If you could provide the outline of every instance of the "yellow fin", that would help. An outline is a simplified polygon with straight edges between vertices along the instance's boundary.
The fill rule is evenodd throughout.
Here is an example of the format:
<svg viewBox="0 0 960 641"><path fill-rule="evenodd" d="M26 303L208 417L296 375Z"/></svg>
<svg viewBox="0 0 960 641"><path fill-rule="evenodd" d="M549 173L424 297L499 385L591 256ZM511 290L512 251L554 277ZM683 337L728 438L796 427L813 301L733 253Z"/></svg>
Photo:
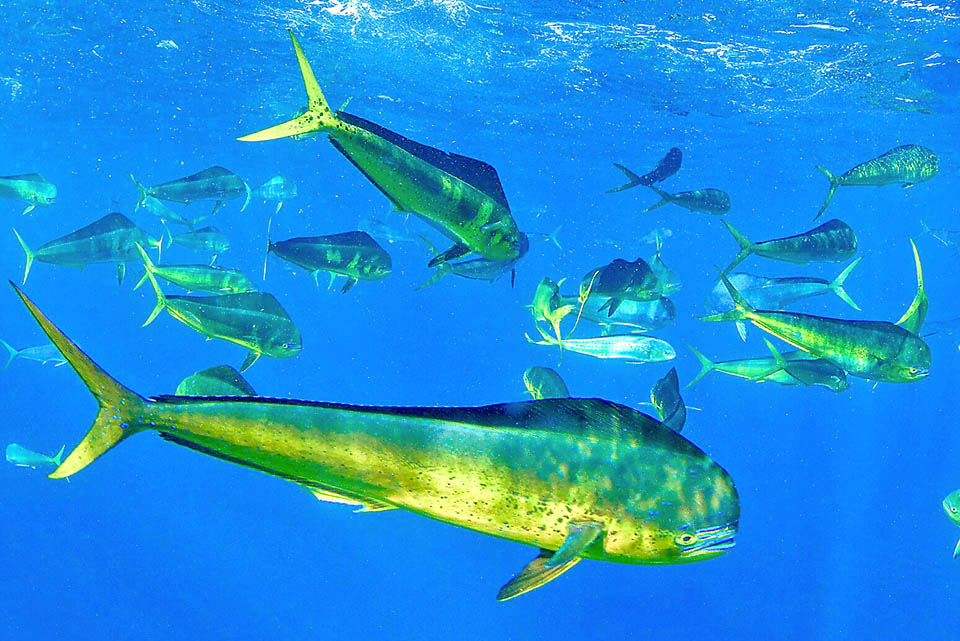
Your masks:
<svg viewBox="0 0 960 641"><path fill-rule="evenodd" d="M497 601L504 601L514 598L539 587L558 577L570 569L580 561L580 557L574 557L563 564L555 567L548 567L547 564L554 554L551 550L541 550L539 555L524 567L521 571L502 587L497 596Z"/></svg>
<svg viewBox="0 0 960 641"><path fill-rule="evenodd" d="M927 296L925 290L921 263L917 248L912 238L911 243L915 260L917 276L917 282L918 288L915 297L910 306L896 324L902 326L909 331L915 334L918 334L925 320L929 305Z"/></svg>

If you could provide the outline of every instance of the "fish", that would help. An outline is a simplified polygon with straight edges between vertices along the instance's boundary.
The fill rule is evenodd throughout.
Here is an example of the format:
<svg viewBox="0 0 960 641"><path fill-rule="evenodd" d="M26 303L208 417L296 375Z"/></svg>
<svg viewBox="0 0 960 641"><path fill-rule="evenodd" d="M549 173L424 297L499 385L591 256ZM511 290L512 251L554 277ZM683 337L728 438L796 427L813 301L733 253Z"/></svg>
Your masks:
<svg viewBox="0 0 960 641"><path fill-rule="evenodd" d="M230 249L231 245L229 238L215 227L208 226L203 228L186 232L172 236L172 242L192 250L200 252L210 252L214 255L211 260L211 265L220 254Z"/></svg>
<svg viewBox="0 0 960 641"><path fill-rule="evenodd" d="M253 193L245 181L232 172L220 166L214 166L191 175L145 188L131 173L130 178L137 188L139 195L135 209L139 209L144 203L147 197L153 197L162 200L187 204L198 201L216 201L210 215L215 214L223 202L245 196L245 200L240 211L245 211Z"/></svg>
<svg viewBox="0 0 960 641"><path fill-rule="evenodd" d="M303 51L294 34L289 32L309 99L306 112L289 121L237 139L241 141L263 141L318 132L326 133L332 145L388 198L397 211L412 213L424 219L453 241L454 245L434 259L429 266L463 257L472 252L491 260L510 260L519 257L523 239L511 212L496 170L490 165L479 160L445 152L410 140L381 126L343 111L333 112L327 104Z"/></svg>
<svg viewBox="0 0 960 641"><path fill-rule="evenodd" d="M577 309L578 305L572 302L562 304L558 288L564 283L563 278L558 284L548 277L544 277L538 285L530 308L535 322L539 328L539 322L544 321L552 327L556 335L556 343L562 352L560 325L565 317Z"/></svg>
<svg viewBox="0 0 960 641"><path fill-rule="evenodd" d="M274 213L275 216L281 209L285 200L288 200L297 196L297 185L280 174L272 177L253 191L253 195L264 200L271 201L278 201Z"/></svg>
<svg viewBox="0 0 960 641"><path fill-rule="evenodd" d="M673 176L680 168L682 160L682 151L677 148L671 148L663 159L659 161L654 169L641 177L620 164L614 163L614 166L621 170L629 179L627 183L618 187L608 190L604 193L615 193L638 186L649 186Z"/></svg>
<svg viewBox="0 0 960 641"><path fill-rule="evenodd" d="M34 469L41 467L60 467L63 454L66 446L62 446L57 454L53 456L45 455L28 449L16 443L9 443L6 448L5 455L8 462L20 467L28 467Z"/></svg>
<svg viewBox="0 0 960 641"><path fill-rule="evenodd" d="M547 334L538 326L537 328L544 340L536 341L525 334L528 342L538 345L556 345L563 349L597 358L623 360L631 364L662 362L672 360L676 355L672 346L661 339L635 334L609 334L605 336L584 338L567 338L559 340Z"/></svg>
<svg viewBox="0 0 960 641"><path fill-rule="evenodd" d="M651 185L647 186L661 197L660 201L642 210L642 214L672 203L694 212L702 212L714 215L722 215L728 213L731 207L730 197L727 193L719 189L707 188L671 194Z"/></svg>
<svg viewBox="0 0 960 641"><path fill-rule="evenodd" d="M809 231L783 238L777 238L753 243L746 238L727 221L722 221L734 237L740 247L740 251L731 264L724 270L724 274L728 273L748 256L754 254L774 260L799 264L806 264L810 262L845 262L856 254L858 242L855 232L845 223L837 219L832 219Z"/></svg>
<svg viewBox="0 0 960 641"><path fill-rule="evenodd" d="M228 365L222 365L199 371L180 382L175 392L175 396L257 396L256 392L244 378L240 372Z"/></svg>
<svg viewBox="0 0 960 641"><path fill-rule="evenodd" d="M530 367L523 372L523 381L527 391L531 396L533 400L538 400L556 398L566 398L570 397L568 389L562 378L555 370L545 367Z"/></svg>
<svg viewBox="0 0 960 641"><path fill-rule="evenodd" d="M677 274L664 263L661 256L662 242L658 235L656 242L656 252L646 262L653 272L659 284L659 292L661 296L666 297L681 289L682 284Z"/></svg>
<svg viewBox="0 0 960 641"><path fill-rule="evenodd" d="M749 304L722 273L721 278L733 298L735 310L701 318L705 321L711 322L748 320L765 331L818 358L829 360L852 376L883 382L910 383L922 380L930 374L931 353L928 345L918 334L926 315L928 303L924 287L919 254L913 244L914 255L917 269L918 290L913 302L897 323L882 321L851 321L789 312L758 310Z"/></svg>
<svg viewBox="0 0 960 641"><path fill-rule="evenodd" d="M957 253L957 247L960 242L960 231L941 228L930 228L922 218L919 222L921 226L922 230L921 236L929 235L947 247L954 247L954 254Z"/></svg>
<svg viewBox="0 0 960 641"><path fill-rule="evenodd" d="M668 427L678 433L682 431L686 418L686 406L681 396L676 368L672 368L662 379L657 381L651 390L651 402L657 412L661 422Z"/></svg>
<svg viewBox="0 0 960 641"><path fill-rule="evenodd" d="M156 241L121 213L111 213L76 231L48 242L35 251L31 250L16 230L13 231L26 257L23 280L25 284L34 261L82 268L86 265L100 263L116 263L118 282L122 284L125 273L125 263L140 260L136 245L155 247L158 251L162 250L162 239Z"/></svg>
<svg viewBox="0 0 960 641"><path fill-rule="evenodd" d="M787 386L822 386L838 393L849 389L849 383L844 370L828 360L818 358L801 350L786 352L781 355L769 341L764 339L770 351L775 356L748 359L713 362L694 348L689 347L700 363L701 369L697 376L686 385L685 389L689 389L711 372L715 371L756 382L773 382Z"/></svg>
<svg viewBox="0 0 960 641"><path fill-rule="evenodd" d="M364 232L355 231L315 237L299 237L277 242L270 241L268 224L267 254L271 253L308 271L319 285L318 276L320 271L329 272L331 276L330 283L331 287L337 276L344 276L348 279L340 291L344 293L348 291L361 280L372 281L380 280L390 275L392 271L392 262L390 256L374 239ZM265 257L264 276L266 271L266 259Z"/></svg>
<svg viewBox="0 0 960 641"><path fill-rule="evenodd" d="M366 233L373 237L377 238L390 243L417 243L419 239L409 232L408 232L405 225L399 226L395 226L372 217L367 217L360 220L358 224L358 230Z"/></svg>
<svg viewBox="0 0 960 641"><path fill-rule="evenodd" d="M8 358L2 369L7 369L13 362L17 358L34 361L44 364L52 363L54 367L59 367L65 363L56 347L49 343L41 345L24 348L19 350L14 348L8 343L0 338L0 343L8 352Z"/></svg>
<svg viewBox="0 0 960 641"><path fill-rule="evenodd" d="M670 228L658 227L640 238L638 242L642 244L659 244L663 238L670 238L675 234ZM617 245L611 241L604 241L612 244Z"/></svg>
<svg viewBox="0 0 960 641"><path fill-rule="evenodd" d="M607 310L608 316L612 316L623 300L648 301L660 298L662 287L656 275L647 263L641 257L632 262L621 259L617 259L606 265L589 271L581 280L579 300L584 303L590 296L600 296L608 299L597 311Z"/></svg>
<svg viewBox="0 0 960 641"><path fill-rule="evenodd" d="M287 313L273 295L261 293L245 293L198 297L164 295L151 271L147 271L147 276L154 289L157 299L156 305L142 326L147 327L164 308L174 318L209 338L218 338L248 349L248 354L240 368L243 373L263 355L275 358L289 358L298 355L301 350L301 334Z"/></svg>
<svg viewBox="0 0 960 641"><path fill-rule="evenodd" d="M677 313L675 305L671 299L663 297L648 301L637 301L623 300L612 315L600 309L607 303L604 298L590 295L581 307L578 296L560 296L555 303L561 309L571 305L575 309L580 308L578 318L600 325L605 334L614 332L620 327L627 327L629 332L647 332L654 331L667 327L675 321Z"/></svg>
<svg viewBox="0 0 960 641"><path fill-rule="evenodd" d="M136 290L148 280L147 271L190 292L199 291L220 294L255 292L256 288L250 280L241 271L205 265L155 265L144 250L138 244L138 249L143 261L145 272L143 276L134 288Z"/></svg>
<svg viewBox="0 0 960 641"><path fill-rule="evenodd" d="M946 497L942 503L944 509L947 515L955 525L960 526L960 490L956 490ZM960 541L958 541L953 554L953 558L960 556Z"/></svg>
<svg viewBox="0 0 960 641"><path fill-rule="evenodd" d="M57 195L57 187L38 174L25 174L0 177L0 198L23 201L29 204L20 213L24 215L31 212L38 206L47 206L55 203Z"/></svg>
<svg viewBox="0 0 960 641"><path fill-rule="evenodd" d="M451 274L467 279L494 282L507 273L511 272L511 287L514 283L516 272L515 267L517 262L526 255L530 243L526 243L521 247L521 252L516 259L502 260L493 260L485 258L475 258L457 262L442 262L436 266L435 273L425 282L417 288L418 290L426 288L446 276ZM429 242L423 239L432 253L437 254Z"/></svg>
<svg viewBox="0 0 960 641"><path fill-rule="evenodd" d="M192 231L196 225L207 218L209 216L201 216L193 219L189 219L174 211L169 208L156 198L149 196L142 201L139 208L144 209L161 220L164 225L168 222L179 224L185 226Z"/></svg>
<svg viewBox="0 0 960 641"><path fill-rule="evenodd" d="M782 310L789 305L800 300L832 292L857 311L862 311L844 289L845 281L863 258L859 257L848 265L833 281L808 277L794 277L780 278L755 275L747 273L735 273L726 275L730 281L751 305L758 309L775 310ZM734 307L733 302L722 282L718 280L708 296L706 304L708 311L715 313L728 311ZM744 322L738 322L737 329L742 339L746 341L747 331Z"/></svg>
<svg viewBox="0 0 960 641"><path fill-rule="evenodd" d="M855 166L840 176L836 176L822 166L816 167L830 180L830 188L824 203L815 217L819 218L829 205L838 187L843 186L883 186L891 184L901 184L906 188L918 183L927 181L937 175L939 168L938 157L933 151L920 145L910 144L896 147L873 159Z"/></svg>
<svg viewBox="0 0 960 641"><path fill-rule="evenodd" d="M560 576L582 559L639 564L661 564L708 560L730 551L735 545L741 509L734 481L722 467L691 442L653 418L625 406L599 399L550 399L474 407L383 407L256 397L142 397L106 373L57 328L16 285L11 283L33 316L96 397L100 410L86 435L49 478L69 478L127 438L144 431L157 431L164 440L299 484L323 501L352 504L366 511L398 509L537 548L536 557L500 589L497 600L515 598Z"/></svg>

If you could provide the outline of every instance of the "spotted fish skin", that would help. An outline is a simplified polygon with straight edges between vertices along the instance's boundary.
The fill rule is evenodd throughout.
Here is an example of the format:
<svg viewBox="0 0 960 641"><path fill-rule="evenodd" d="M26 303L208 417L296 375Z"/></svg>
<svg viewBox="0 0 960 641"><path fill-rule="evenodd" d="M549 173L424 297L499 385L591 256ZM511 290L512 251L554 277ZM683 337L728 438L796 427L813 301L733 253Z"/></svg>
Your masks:
<svg viewBox="0 0 960 641"><path fill-rule="evenodd" d="M830 190L823 205L815 218L819 218L826 209L833 197L837 188L841 186L883 186L891 184L901 184L906 187L932 179L939 172L939 160L935 152L921 145L909 144L896 147L875 158L855 166L840 176L836 176L826 169L818 166L830 181Z"/></svg>

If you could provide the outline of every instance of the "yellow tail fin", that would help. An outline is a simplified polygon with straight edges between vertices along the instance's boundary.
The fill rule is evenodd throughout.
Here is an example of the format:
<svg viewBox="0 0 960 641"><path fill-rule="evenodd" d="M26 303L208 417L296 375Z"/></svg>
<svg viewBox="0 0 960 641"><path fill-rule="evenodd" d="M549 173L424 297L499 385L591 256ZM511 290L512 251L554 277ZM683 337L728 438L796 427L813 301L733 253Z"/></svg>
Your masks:
<svg viewBox="0 0 960 641"><path fill-rule="evenodd" d="M138 423L138 417L147 401L115 380L94 362L54 325L16 285L11 284L39 325L96 398L100 409L93 425L83 439L61 464L48 477L53 479L66 478L82 469L129 436L143 429Z"/></svg>
<svg viewBox="0 0 960 641"><path fill-rule="evenodd" d="M263 141L306 134L331 128L337 124L338 120L331 110L322 93L304 53L294 34L291 30L289 33L294 47L308 99L307 109L304 113L289 121L238 138L239 141Z"/></svg>

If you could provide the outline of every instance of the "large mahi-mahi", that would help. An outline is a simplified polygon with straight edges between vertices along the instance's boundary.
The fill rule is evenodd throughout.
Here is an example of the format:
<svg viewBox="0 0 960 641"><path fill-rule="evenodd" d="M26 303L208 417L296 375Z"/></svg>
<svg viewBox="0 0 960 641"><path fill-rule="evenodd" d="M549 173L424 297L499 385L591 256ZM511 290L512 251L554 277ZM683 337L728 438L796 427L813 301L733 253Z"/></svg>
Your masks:
<svg viewBox="0 0 960 641"><path fill-rule="evenodd" d="M101 409L87 435L50 477L69 478L131 434L152 429L169 441L303 485L323 500L359 505L369 510L401 508L461 527L541 548L537 557L499 591L501 601L534 589L565 572L582 558L641 564L679 563L716 557L732 548L738 527L739 501L731 476L693 444L657 421L632 409L599 399L555 399L472 407L371 407L254 397L141 397L109 376L60 331L17 287L11 283L39 324L95 396Z"/></svg>

